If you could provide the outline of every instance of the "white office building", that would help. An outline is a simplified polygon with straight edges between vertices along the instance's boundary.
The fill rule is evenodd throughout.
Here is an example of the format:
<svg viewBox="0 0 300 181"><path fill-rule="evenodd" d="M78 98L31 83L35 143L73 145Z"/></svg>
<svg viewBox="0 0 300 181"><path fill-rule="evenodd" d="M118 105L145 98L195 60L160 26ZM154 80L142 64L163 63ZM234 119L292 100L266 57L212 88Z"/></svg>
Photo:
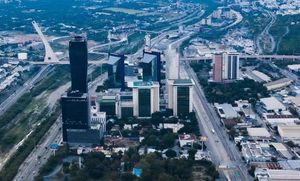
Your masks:
<svg viewBox="0 0 300 181"><path fill-rule="evenodd" d="M159 111L159 100L160 102L159 93L159 83L150 81L146 82L141 81L137 81L132 83L131 87L133 90L133 115L139 117L151 117L151 114L155 112Z"/></svg>
<svg viewBox="0 0 300 181"><path fill-rule="evenodd" d="M191 112L192 112L193 108L192 104L193 88L195 84L192 79L177 79L175 80L168 80L168 108L173 110L173 114L174 116L181 115L186 115Z"/></svg>

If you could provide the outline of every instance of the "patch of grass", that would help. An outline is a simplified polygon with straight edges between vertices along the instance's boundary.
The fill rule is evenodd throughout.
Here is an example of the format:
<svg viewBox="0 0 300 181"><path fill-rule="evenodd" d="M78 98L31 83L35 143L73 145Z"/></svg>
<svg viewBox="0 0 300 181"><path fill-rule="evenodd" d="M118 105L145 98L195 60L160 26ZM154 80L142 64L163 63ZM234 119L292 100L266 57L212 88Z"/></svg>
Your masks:
<svg viewBox="0 0 300 181"><path fill-rule="evenodd" d="M277 20L273 26L271 27L270 32L275 38L278 42L281 36L282 38L278 48L278 54L300 54L300 44L298 43L300 40L300 25L299 23L300 19L300 15L289 15L285 16L278 16ZM289 27L290 32L283 37L282 36L286 33L286 27Z"/></svg>
<svg viewBox="0 0 300 181"><path fill-rule="evenodd" d="M0 180L6 181L7 180L13 180L13 179L17 173L20 165L21 165L41 139L50 128L57 119L61 113L59 108L57 108L52 114L48 115L44 115L46 120L42 122L32 133L26 140L23 145L19 147L16 153L8 160L3 168L0 172Z"/></svg>

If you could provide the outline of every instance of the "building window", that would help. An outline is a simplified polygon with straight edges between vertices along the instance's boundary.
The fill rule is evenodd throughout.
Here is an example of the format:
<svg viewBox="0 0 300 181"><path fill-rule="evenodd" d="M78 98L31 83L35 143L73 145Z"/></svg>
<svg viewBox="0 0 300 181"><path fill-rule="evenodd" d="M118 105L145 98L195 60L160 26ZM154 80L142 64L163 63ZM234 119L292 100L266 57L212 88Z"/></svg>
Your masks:
<svg viewBox="0 0 300 181"><path fill-rule="evenodd" d="M150 117L151 115L151 90L149 89L139 89L139 94L138 98L139 104L139 117Z"/></svg>
<svg viewBox="0 0 300 181"><path fill-rule="evenodd" d="M189 87L178 87L177 90L177 114L180 115L187 115L189 112Z"/></svg>

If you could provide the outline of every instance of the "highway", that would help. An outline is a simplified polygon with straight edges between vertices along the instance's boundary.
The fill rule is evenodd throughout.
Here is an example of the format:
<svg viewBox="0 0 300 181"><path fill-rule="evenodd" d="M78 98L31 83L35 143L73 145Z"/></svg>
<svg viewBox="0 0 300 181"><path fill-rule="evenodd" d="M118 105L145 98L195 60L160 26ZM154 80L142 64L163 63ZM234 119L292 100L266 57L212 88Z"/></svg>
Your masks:
<svg viewBox="0 0 300 181"><path fill-rule="evenodd" d="M37 174L42 165L46 163L48 159L54 152L52 149L51 151L49 147L52 143L56 143L59 144L62 140L62 135L60 130L61 124L61 118L60 116L44 136L42 139L41 144L35 147L35 148L19 168L18 174L15 176L14 181L32 181Z"/></svg>
<svg viewBox="0 0 300 181"><path fill-rule="evenodd" d="M208 103L205 97L196 75L187 63L183 68L185 69L189 77L195 81L195 85L193 99L194 109L198 117L201 133L208 137L208 141L207 144L208 148L212 153L212 159L217 166L220 165L220 170L223 174L228 180L238 180L245 181L250 180L250 176L248 175L246 165L242 160L240 152L236 149L234 144L230 141L227 134L223 128L220 123L220 119L217 115L212 105Z"/></svg>
<svg viewBox="0 0 300 181"><path fill-rule="evenodd" d="M48 66L43 66L36 75L24 83L25 84L18 89L17 88L16 92L11 95L4 101L0 104L0 116L8 110L18 99L32 88L35 84L46 76L51 70L50 65L46 65Z"/></svg>
<svg viewBox="0 0 300 181"><path fill-rule="evenodd" d="M207 145L212 154L212 161L218 166L224 167L221 169L219 169L221 176L228 180L232 180L239 181L237 180L245 181L250 180L247 171L246 165L243 161L240 154L233 143L229 141L229 138L225 130L221 125L220 119L216 113L212 105L209 103L207 101L199 83L196 75L187 62L186 66L183 61L179 62L179 57L178 59L175 54L174 56L169 58L169 62L168 66L172 71L167 71L168 74L177 74L175 70L180 63L179 73L181 78L190 78L194 80L195 84L193 99L194 109L196 113L199 123L199 127L202 134L208 137ZM185 40L189 38L193 34L187 34L187 35L169 44L169 48L171 53L176 53L175 49Z"/></svg>
<svg viewBox="0 0 300 181"><path fill-rule="evenodd" d="M30 181L34 180L34 178L38 173L39 169L43 166L54 152L53 151L49 149L49 147L52 143L56 143L58 144L62 142L61 122L61 117L59 117L56 121L51 127L41 140L37 147L35 148L22 164L19 168L18 174L15 176L14 181ZM104 78L108 75L107 74L103 74L98 77L92 82L89 83L88 87L94 90L97 84L103 82ZM91 65L88 70L89 74L90 74L95 66Z"/></svg>
<svg viewBox="0 0 300 181"><path fill-rule="evenodd" d="M264 52L267 48L266 49L266 44L265 39L268 38L269 38L270 43L269 52L273 52L275 48L276 44L274 38L269 32L269 31L272 26L276 21L277 18L276 15L269 11L265 10L265 11L271 19L270 23L268 23L268 24L261 33L262 34L259 34L256 40L256 44L257 52L260 54ZM260 43L262 42L264 46L263 48L262 48Z"/></svg>
<svg viewBox="0 0 300 181"><path fill-rule="evenodd" d="M298 55L262 55L264 54L256 55L251 55L241 54L238 56L242 59L257 59L263 61L269 61L271 59L286 60L284 59L300 60L300 56ZM212 60L212 56L198 56L196 57L180 57L180 60L183 61L201 61Z"/></svg>

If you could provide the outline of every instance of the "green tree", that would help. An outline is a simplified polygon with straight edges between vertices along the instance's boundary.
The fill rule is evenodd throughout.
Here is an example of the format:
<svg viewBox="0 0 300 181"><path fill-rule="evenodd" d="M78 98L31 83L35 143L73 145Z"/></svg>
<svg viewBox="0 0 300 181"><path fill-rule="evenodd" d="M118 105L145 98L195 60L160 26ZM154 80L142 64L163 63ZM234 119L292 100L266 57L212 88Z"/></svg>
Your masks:
<svg viewBox="0 0 300 181"><path fill-rule="evenodd" d="M137 177L131 173L127 172L126 172L122 174L121 177L121 181L134 181Z"/></svg>
<svg viewBox="0 0 300 181"><path fill-rule="evenodd" d="M177 154L174 150L170 149L168 149L165 153L165 155L169 158L173 158L177 156Z"/></svg>
<svg viewBox="0 0 300 181"><path fill-rule="evenodd" d="M192 148L188 150L188 154L189 154L188 158L191 160L195 160L195 155L197 152L197 150L193 148Z"/></svg>
<svg viewBox="0 0 300 181"><path fill-rule="evenodd" d="M162 138L161 143L160 145L162 149L164 149L169 148L174 146L174 143L176 139L176 136L172 133L167 133L163 135Z"/></svg>

